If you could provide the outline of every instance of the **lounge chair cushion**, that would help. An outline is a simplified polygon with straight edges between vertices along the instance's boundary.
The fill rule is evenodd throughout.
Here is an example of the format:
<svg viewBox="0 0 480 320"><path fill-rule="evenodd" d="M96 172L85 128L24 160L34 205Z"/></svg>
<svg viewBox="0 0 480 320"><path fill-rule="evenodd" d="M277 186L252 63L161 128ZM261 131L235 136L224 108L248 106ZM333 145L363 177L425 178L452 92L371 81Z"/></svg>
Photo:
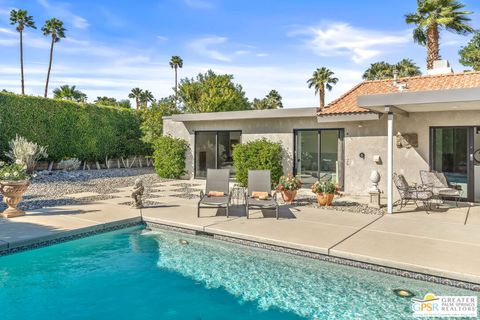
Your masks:
<svg viewBox="0 0 480 320"><path fill-rule="evenodd" d="M221 197L225 195L225 193L220 191L209 191L208 194L209 197Z"/></svg>
<svg viewBox="0 0 480 320"><path fill-rule="evenodd" d="M268 192L264 192L254 191L252 193L252 198L267 198L269 196Z"/></svg>

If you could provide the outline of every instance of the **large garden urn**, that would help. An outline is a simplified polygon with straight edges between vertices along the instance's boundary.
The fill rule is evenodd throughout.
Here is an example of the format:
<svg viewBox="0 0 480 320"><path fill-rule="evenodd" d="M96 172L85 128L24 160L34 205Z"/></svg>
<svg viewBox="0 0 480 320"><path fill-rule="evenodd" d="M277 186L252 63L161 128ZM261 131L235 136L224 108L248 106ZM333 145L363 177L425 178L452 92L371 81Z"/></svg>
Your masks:
<svg viewBox="0 0 480 320"><path fill-rule="evenodd" d="M22 198L27 189L30 184L30 180L22 180L20 181L0 181L0 192L3 196L3 201L7 204L8 208L0 214L6 218L10 218L25 215L25 212L17 208L17 206L22 200Z"/></svg>

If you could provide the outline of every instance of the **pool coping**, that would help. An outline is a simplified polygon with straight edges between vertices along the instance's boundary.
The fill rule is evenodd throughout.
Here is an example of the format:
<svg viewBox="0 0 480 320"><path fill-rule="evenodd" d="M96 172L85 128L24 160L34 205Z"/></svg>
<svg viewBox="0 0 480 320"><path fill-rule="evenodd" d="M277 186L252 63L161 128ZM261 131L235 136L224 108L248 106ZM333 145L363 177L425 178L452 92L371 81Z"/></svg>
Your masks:
<svg viewBox="0 0 480 320"><path fill-rule="evenodd" d="M371 271L379 272L411 279L434 283L473 291L480 292L480 283L477 283L461 280L435 275L398 268L341 257L329 254L325 254L273 244L266 243L261 241L250 240L210 232L206 232L152 221L143 221L147 228L154 229L160 229L190 234L191 235L208 235L217 240L257 248L289 254L305 257L322 261L348 266Z"/></svg>
<svg viewBox="0 0 480 320"><path fill-rule="evenodd" d="M53 245L65 242L79 239L104 233L127 228L137 226L144 225L141 216L137 217L114 221L76 229L61 231L51 234L35 238L31 238L11 243L7 243L0 248L0 257L26 251Z"/></svg>

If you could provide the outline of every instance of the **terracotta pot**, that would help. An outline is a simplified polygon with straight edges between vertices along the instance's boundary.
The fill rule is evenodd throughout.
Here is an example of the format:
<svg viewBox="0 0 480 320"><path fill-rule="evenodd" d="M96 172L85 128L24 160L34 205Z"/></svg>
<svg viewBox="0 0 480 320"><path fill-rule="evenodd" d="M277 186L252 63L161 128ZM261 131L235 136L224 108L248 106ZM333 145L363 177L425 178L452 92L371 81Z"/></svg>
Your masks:
<svg viewBox="0 0 480 320"><path fill-rule="evenodd" d="M328 206L332 205L334 194L318 193L320 194L316 194L317 199L317 203L321 206Z"/></svg>
<svg viewBox="0 0 480 320"><path fill-rule="evenodd" d="M323 195L325 196L327 200L326 204L327 206L331 206L333 202L334 196L333 192L332 194L327 194Z"/></svg>
<svg viewBox="0 0 480 320"><path fill-rule="evenodd" d="M1 215L6 218L10 218L25 215L25 212L17 208L17 206L22 200L23 195L27 189L30 184L30 180L24 180L20 181L0 181L0 191L3 196L3 201L9 206Z"/></svg>
<svg viewBox="0 0 480 320"><path fill-rule="evenodd" d="M317 199L317 203L321 206L325 206L327 202L327 198L325 197L324 193L317 193L316 195Z"/></svg>
<svg viewBox="0 0 480 320"><path fill-rule="evenodd" d="M285 203L292 203L294 200L296 196L297 192L297 190L284 190L281 192L282 196L282 197Z"/></svg>

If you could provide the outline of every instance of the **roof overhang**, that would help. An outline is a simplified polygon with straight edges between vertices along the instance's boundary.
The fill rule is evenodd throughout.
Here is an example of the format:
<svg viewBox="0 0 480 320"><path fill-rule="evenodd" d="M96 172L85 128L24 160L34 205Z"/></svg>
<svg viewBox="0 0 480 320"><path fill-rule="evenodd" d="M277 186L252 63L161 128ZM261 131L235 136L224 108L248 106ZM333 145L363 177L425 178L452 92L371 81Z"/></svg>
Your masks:
<svg viewBox="0 0 480 320"><path fill-rule="evenodd" d="M316 117L317 108L313 107L308 108L290 108L282 109L260 110L233 111L227 112L194 113L179 114L173 115L169 118L173 121L180 122L210 121L234 120L267 119L292 118L311 118Z"/></svg>
<svg viewBox="0 0 480 320"><path fill-rule="evenodd" d="M381 117L378 113L374 112L363 112L359 113L337 114L322 114L318 115L317 120L318 123L339 122L362 121L377 120Z"/></svg>
<svg viewBox="0 0 480 320"><path fill-rule="evenodd" d="M455 111L480 110L480 88L464 88L460 89L437 90L413 92L403 92L384 94L363 95L358 97L357 102L359 107L376 112L383 113L391 112L398 113L426 112L445 111Z"/></svg>

